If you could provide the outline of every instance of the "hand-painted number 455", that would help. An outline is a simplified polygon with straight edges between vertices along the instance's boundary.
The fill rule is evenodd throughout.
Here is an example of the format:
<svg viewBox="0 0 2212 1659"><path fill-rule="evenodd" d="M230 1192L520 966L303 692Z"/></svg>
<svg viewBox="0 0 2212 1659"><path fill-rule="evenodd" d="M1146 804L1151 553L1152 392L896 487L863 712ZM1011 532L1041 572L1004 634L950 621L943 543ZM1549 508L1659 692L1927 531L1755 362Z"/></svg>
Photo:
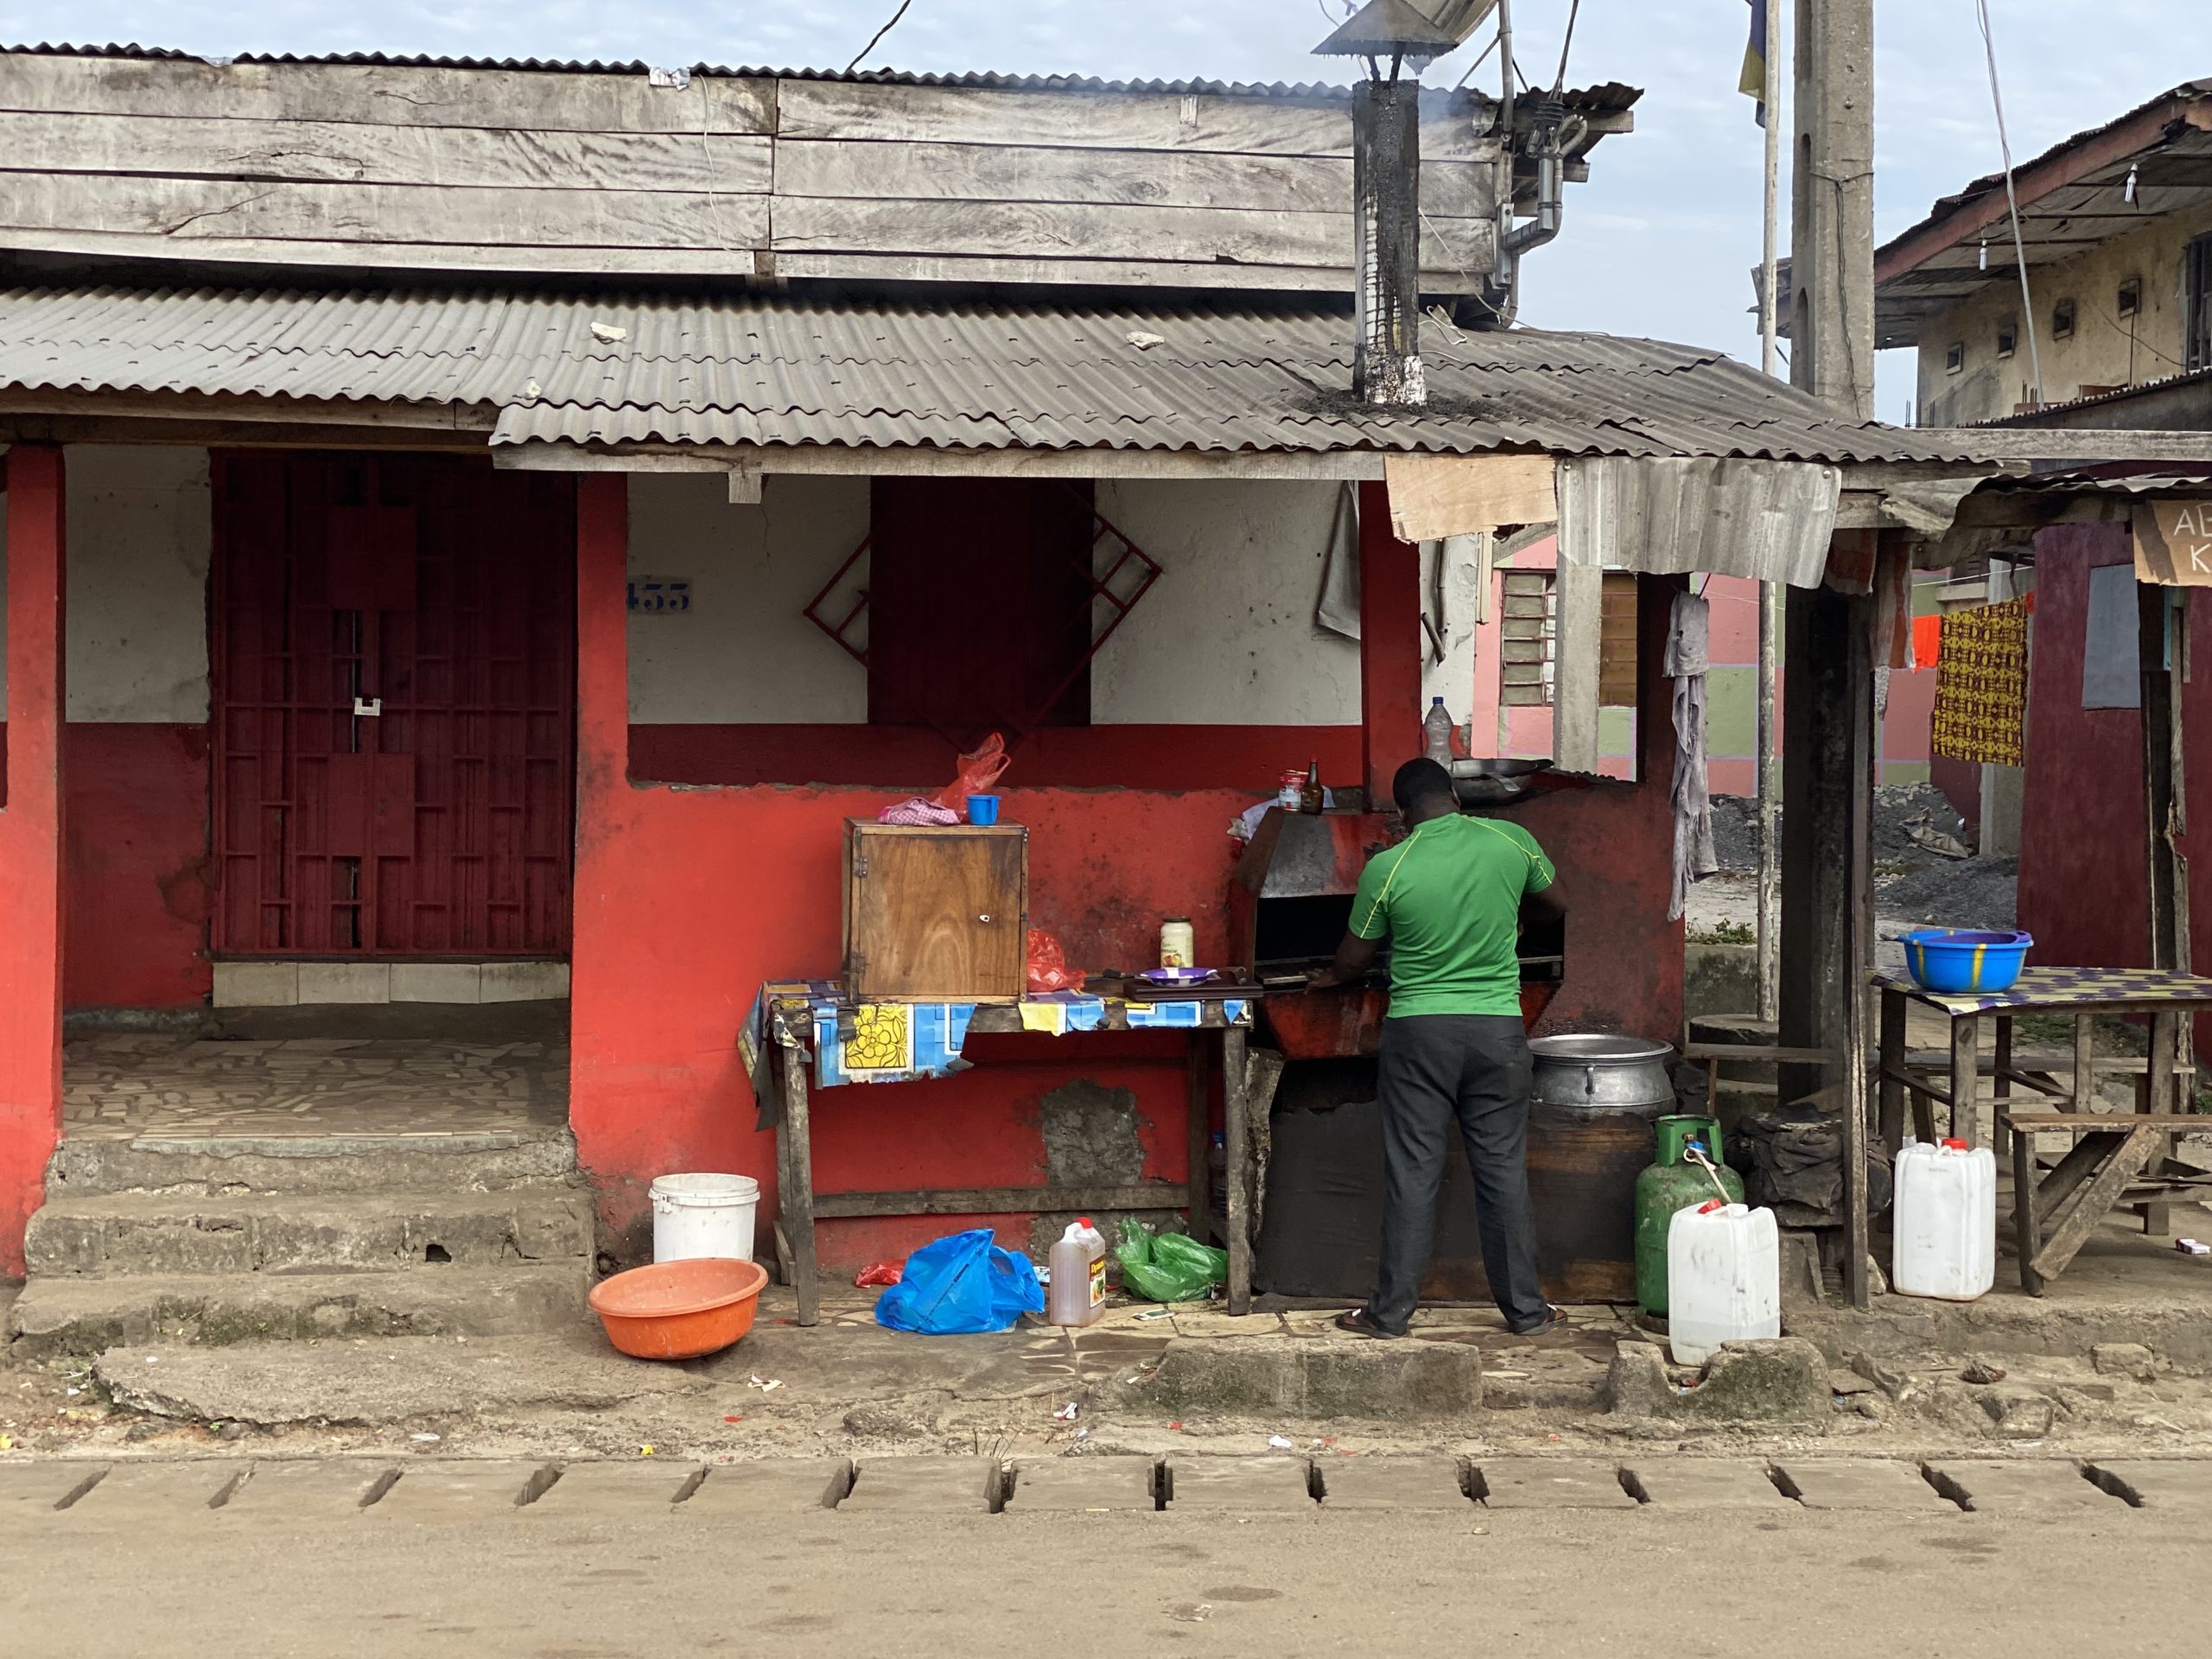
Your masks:
<svg viewBox="0 0 2212 1659"><path fill-rule="evenodd" d="M627 608L630 612L645 613L671 613L688 612L691 607L690 584L689 579L639 578L627 583Z"/></svg>

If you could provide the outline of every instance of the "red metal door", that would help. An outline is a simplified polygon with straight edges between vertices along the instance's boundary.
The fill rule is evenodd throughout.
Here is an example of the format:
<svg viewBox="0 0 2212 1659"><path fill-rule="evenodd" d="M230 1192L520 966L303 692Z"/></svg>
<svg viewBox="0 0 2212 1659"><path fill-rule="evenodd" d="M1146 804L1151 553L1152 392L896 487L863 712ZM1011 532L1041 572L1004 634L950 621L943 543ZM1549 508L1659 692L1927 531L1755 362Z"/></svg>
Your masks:
<svg viewBox="0 0 2212 1659"><path fill-rule="evenodd" d="M569 950L573 852L575 596L573 482L558 475L498 472L484 464L448 457L237 453L216 457L212 633L218 882L214 949L228 956L564 956Z"/></svg>

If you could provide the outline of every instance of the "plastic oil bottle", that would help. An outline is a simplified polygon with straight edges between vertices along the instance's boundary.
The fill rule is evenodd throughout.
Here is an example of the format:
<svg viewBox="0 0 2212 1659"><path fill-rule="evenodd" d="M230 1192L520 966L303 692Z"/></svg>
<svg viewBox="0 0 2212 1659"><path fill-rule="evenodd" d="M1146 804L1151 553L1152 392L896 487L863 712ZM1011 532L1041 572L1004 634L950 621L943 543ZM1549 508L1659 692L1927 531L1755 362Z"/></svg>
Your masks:
<svg viewBox="0 0 2212 1659"><path fill-rule="evenodd" d="M1049 1251L1048 1322L1058 1325L1083 1326L1096 1321L1103 1312L1105 1295L1105 1241L1087 1216L1071 1224Z"/></svg>

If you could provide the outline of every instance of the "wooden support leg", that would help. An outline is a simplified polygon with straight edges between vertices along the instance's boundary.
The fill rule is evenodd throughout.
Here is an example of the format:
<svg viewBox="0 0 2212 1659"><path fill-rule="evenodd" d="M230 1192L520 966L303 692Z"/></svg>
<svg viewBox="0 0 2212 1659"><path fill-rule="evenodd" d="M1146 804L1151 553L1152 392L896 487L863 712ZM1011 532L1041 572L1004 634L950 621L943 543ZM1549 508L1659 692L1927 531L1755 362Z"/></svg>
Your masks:
<svg viewBox="0 0 2212 1659"><path fill-rule="evenodd" d="M2017 1251L2023 1289L2027 1294L2039 1296L2044 1293L2044 1280L2032 1265L2041 1245L2037 1211L2036 1169L2033 1130L2017 1127L2012 1130L2015 1205L2014 1217Z"/></svg>
<svg viewBox="0 0 2212 1659"><path fill-rule="evenodd" d="M1191 1236L1202 1242L1218 1238L1212 1211L1208 1057L1211 1045L1207 1034L1193 1029L1186 1052L1186 1108L1189 1176L1187 1226Z"/></svg>
<svg viewBox="0 0 2212 1659"><path fill-rule="evenodd" d="M1888 1151L1894 1156L1902 1147L1906 1090L1901 1079L1904 1062L1908 1006L1902 994L1885 988L1881 993L1878 1049L1878 1131Z"/></svg>
<svg viewBox="0 0 2212 1659"><path fill-rule="evenodd" d="M1955 1015L1951 1022L1951 1054L1950 1074L1952 1135L1967 1141L1970 1147L1979 1144L1979 1088L1978 1061L1980 1019L1976 1014Z"/></svg>
<svg viewBox="0 0 2212 1659"><path fill-rule="evenodd" d="M783 1094L782 1142L786 1147L780 1206L791 1249L799 1325L805 1327L817 1323L820 1290L817 1257L816 1223L811 1173L809 1066L804 1052L782 1047Z"/></svg>
<svg viewBox="0 0 2212 1659"><path fill-rule="evenodd" d="M2012 1092L2012 1081L2007 1074L2013 1063L2013 1017L2000 1014L1995 1017L1994 1049L1993 1069L1993 1093L1994 1103L1992 1108L1991 1144L1993 1151L2000 1151L2003 1134L2001 1120Z"/></svg>
<svg viewBox="0 0 2212 1659"><path fill-rule="evenodd" d="M2171 1231L2171 1205L2161 1201L2150 1201L2137 1206L2143 1221L2143 1231L2147 1236L2167 1236Z"/></svg>
<svg viewBox="0 0 2212 1659"><path fill-rule="evenodd" d="M1240 1316L1249 1312L1251 1292L1251 1239L1249 1230L1251 1179L1251 1150L1246 1106L1247 1038L1243 1030L1233 1027L1223 1031L1221 1043L1224 1104L1227 1249L1229 1257L1228 1312Z"/></svg>
<svg viewBox="0 0 2212 1659"><path fill-rule="evenodd" d="M2075 1018L2073 1071L2074 1098L2070 1109L2075 1115L2093 1111L2095 1095L2094 1058L2094 1014L2081 1012Z"/></svg>

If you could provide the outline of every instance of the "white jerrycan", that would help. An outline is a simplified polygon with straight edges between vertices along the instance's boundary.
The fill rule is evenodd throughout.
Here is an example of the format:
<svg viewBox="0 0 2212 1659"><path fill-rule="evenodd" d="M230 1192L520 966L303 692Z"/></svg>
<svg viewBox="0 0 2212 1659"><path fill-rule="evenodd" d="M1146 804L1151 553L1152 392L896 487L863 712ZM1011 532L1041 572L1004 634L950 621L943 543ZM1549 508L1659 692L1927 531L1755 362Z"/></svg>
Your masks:
<svg viewBox="0 0 2212 1659"><path fill-rule="evenodd" d="M1993 1288L1996 1265L1996 1160L1989 1148L1973 1148L1963 1140L1946 1140L1936 1144L1916 1143L1904 1147L1894 1162L1892 1287L1901 1294L1949 1300L1974 1300Z"/></svg>
<svg viewBox="0 0 2212 1659"><path fill-rule="evenodd" d="M1772 1211L1714 1200L1675 1213L1668 1232L1669 1349L1678 1364L1700 1364L1726 1342L1780 1336L1779 1238Z"/></svg>

